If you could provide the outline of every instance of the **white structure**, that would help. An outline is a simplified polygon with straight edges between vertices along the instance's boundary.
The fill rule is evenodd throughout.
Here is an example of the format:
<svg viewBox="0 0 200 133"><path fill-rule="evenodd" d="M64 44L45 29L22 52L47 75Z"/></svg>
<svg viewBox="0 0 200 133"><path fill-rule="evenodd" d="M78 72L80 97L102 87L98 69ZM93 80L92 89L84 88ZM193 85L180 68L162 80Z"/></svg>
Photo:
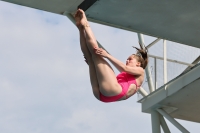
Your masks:
<svg viewBox="0 0 200 133"><path fill-rule="evenodd" d="M156 83L154 83L148 66L146 72L150 95L142 87L139 91L143 97L143 98L138 101L142 104L142 112L150 113L152 117L152 133L161 133L160 124L165 133L169 133L170 131L163 116L179 129L182 132L187 133L189 132L174 119L175 118L196 122L200 122L200 103L199 105L200 97L200 65L198 63L200 59L199 55L191 64L180 61L173 60L167 58L166 50L166 40L168 40L184 44L195 47L200 48L200 14L199 16L200 8L199 9L200 1L190 1L184 0L180 2L179 0L168 1L150 0L143 0L141 1L135 0L82 0L13 0L2 0L4 1L42 10L67 16L73 23L74 21L72 15L78 7L79 8L83 9L86 13L88 20L94 22L138 33L138 39L142 48L144 45L144 39L142 34L153 36L159 38L148 45L146 43L147 49L163 38L163 57L152 55L148 55L153 58L164 60L164 73L163 71L164 79L164 85L157 89ZM174 79L167 83L167 61L187 65L188 67L183 73ZM156 82L156 73L154 82Z"/></svg>

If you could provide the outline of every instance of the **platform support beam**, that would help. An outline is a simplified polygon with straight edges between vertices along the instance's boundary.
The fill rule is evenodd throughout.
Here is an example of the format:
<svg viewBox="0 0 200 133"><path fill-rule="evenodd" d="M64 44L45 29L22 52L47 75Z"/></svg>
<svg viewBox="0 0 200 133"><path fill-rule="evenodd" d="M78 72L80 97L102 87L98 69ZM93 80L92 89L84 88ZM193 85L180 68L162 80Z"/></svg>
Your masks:
<svg viewBox="0 0 200 133"><path fill-rule="evenodd" d="M159 114L160 122L161 125L164 132L165 133L171 133L169 129L165 120L161 114Z"/></svg>
<svg viewBox="0 0 200 133"><path fill-rule="evenodd" d="M161 133L160 125L160 121L159 114L157 111L152 111L151 114L152 130L152 133Z"/></svg>
<svg viewBox="0 0 200 133"><path fill-rule="evenodd" d="M145 47L148 48L149 48L155 44L162 39L158 38L155 40L147 46Z"/></svg>
<svg viewBox="0 0 200 133"><path fill-rule="evenodd" d="M155 90L155 86L154 88L152 77L150 71L148 64L145 70L147 79L150 92L153 92ZM143 49L144 47L144 43L145 45L143 35L139 33L138 32L138 36L139 44L140 44Z"/></svg>
<svg viewBox="0 0 200 133"><path fill-rule="evenodd" d="M189 133L189 131L188 131L180 124L173 118L167 113L163 110L161 109L157 109L157 111L167 119L176 127L182 132L185 133Z"/></svg>
<svg viewBox="0 0 200 133"><path fill-rule="evenodd" d="M148 95L148 94L141 86L139 90L138 88L138 92L144 97Z"/></svg>
<svg viewBox="0 0 200 133"><path fill-rule="evenodd" d="M75 20L72 14L68 13L69 12L64 12L63 15L66 15L64 16L68 17L69 20L74 24L75 24Z"/></svg>

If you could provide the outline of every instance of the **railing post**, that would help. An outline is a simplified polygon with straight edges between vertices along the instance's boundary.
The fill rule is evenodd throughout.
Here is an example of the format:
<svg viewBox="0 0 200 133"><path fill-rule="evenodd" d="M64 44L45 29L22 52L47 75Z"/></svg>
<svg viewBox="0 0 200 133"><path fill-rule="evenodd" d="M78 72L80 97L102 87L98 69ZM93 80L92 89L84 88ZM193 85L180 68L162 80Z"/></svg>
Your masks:
<svg viewBox="0 0 200 133"><path fill-rule="evenodd" d="M164 84L168 83L167 82L167 53L166 40L163 40L163 53L164 63L163 67L164 65Z"/></svg>
<svg viewBox="0 0 200 133"><path fill-rule="evenodd" d="M157 89L157 61L155 57L154 60L154 70L155 80L154 78L155 82L155 89Z"/></svg>
<svg viewBox="0 0 200 133"><path fill-rule="evenodd" d="M153 92L155 89L153 83L152 77L149 69L149 68L148 64L145 70L147 79L150 92ZM140 46L144 48L144 42L143 35L139 33L138 34L138 38L139 42L142 46Z"/></svg>

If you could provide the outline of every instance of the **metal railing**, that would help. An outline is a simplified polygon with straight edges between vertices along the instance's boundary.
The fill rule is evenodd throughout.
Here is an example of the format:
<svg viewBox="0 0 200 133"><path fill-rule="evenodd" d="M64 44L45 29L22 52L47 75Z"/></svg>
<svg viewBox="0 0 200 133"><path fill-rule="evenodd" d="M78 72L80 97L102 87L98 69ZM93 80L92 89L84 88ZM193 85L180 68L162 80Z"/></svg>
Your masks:
<svg viewBox="0 0 200 133"><path fill-rule="evenodd" d="M152 80L155 90L162 86L168 82L181 74L187 70L188 70L200 61L200 49L192 47L177 43L163 40L164 41L158 41L161 39L156 39L154 44L150 43L150 44L146 46L149 47L149 65L148 63L149 68L149 72L148 76L150 76ZM150 81L146 80L148 79L147 77L142 86L142 87L148 94L151 92L148 83ZM145 96L138 93L138 100L139 100Z"/></svg>

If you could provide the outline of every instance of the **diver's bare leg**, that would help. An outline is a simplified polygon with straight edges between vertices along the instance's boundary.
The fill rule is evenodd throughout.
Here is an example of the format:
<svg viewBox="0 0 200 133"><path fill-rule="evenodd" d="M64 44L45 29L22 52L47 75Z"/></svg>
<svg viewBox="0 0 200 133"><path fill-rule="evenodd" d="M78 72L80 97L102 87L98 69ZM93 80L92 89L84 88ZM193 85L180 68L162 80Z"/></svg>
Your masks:
<svg viewBox="0 0 200 133"><path fill-rule="evenodd" d="M98 99L99 99L99 86L96 74L96 72L92 58L87 46L85 36L85 32L80 22L80 12L77 11L75 15L74 16L76 23L78 30L79 28L80 40L80 45L82 52L83 53L86 60L86 62L89 66L90 80L93 91L94 96Z"/></svg>
<svg viewBox="0 0 200 133"><path fill-rule="evenodd" d="M88 24L87 20L85 16L84 11L82 15L82 21L84 31L85 29L86 43L87 45L89 50L92 55L92 57L96 71L97 79L98 79L99 89L105 96L111 96L119 94L122 90L120 85L119 85L117 81L116 76L113 70L106 60L100 56L96 54L95 53L94 48L97 47L98 47L98 45L90 27Z"/></svg>
<svg viewBox="0 0 200 133"><path fill-rule="evenodd" d="M79 29L80 37L80 43L81 49L83 53L85 58L86 58L86 61L89 66L90 80L93 91L94 96L98 99L99 99L99 86L97 78L96 72L92 58L92 57L89 50L88 49L86 43L84 29Z"/></svg>

